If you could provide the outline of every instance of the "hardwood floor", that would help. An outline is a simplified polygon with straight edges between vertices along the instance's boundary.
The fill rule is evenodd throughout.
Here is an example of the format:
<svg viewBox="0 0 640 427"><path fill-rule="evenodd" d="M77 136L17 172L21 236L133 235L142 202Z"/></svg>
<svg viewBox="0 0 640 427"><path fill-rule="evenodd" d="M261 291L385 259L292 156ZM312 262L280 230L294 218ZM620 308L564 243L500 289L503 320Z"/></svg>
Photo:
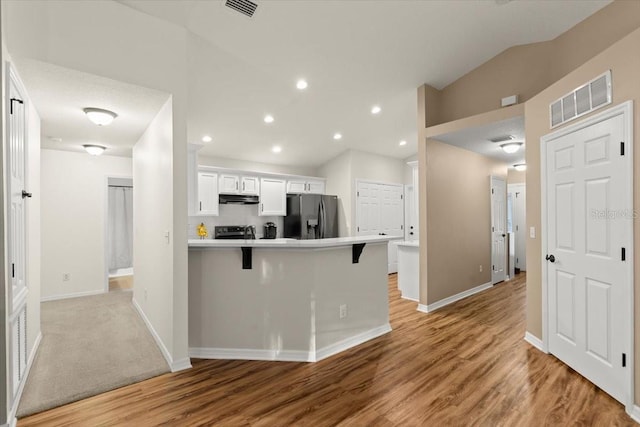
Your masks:
<svg viewBox="0 0 640 427"><path fill-rule="evenodd" d="M158 377L20 420L19 427L69 425L102 426L118 425L243 426L516 426L567 425L618 426L635 425L618 403L553 357L540 352L524 341L525 275L429 314L417 312L415 303L400 299L395 276L391 276L389 284L392 332L386 335L315 364L280 362L193 360L193 369Z"/></svg>
<svg viewBox="0 0 640 427"><path fill-rule="evenodd" d="M123 276L113 277L109 278L109 291L133 290L133 275Z"/></svg>

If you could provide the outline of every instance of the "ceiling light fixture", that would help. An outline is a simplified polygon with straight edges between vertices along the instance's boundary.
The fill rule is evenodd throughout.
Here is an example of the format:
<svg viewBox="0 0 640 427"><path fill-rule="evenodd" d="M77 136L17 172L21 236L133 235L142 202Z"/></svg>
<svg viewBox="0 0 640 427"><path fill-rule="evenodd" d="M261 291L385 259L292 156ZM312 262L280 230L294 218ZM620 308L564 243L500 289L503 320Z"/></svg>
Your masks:
<svg viewBox="0 0 640 427"><path fill-rule="evenodd" d="M202 137L202 141L206 143L208 143L212 141L212 137L208 135L206 135Z"/></svg>
<svg viewBox="0 0 640 427"><path fill-rule="evenodd" d="M274 122L274 117L271 115L265 115L264 120L265 123L269 124Z"/></svg>
<svg viewBox="0 0 640 427"><path fill-rule="evenodd" d="M89 155L98 156L102 154L106 149L106 147L104 146L99 145L95 144L84 144L83 147Z"/></svg>
<svg viewBox="0 0 640 427"><path fill-rule="evenodd" d="M334 141L335 140L339 140L342 139L342 134L340 133L335 133L333 136Z"/></svg>
<svg viewBox="0 0 640 427"><path fill-rule="evenodd" d="M282 151L282 147L278 146L274 146L273 148L272 146L272 152L275 153L280 153Z"/></svg>
<svg viewBox="0 0 640 427"><path fill-rule="evenodd" d="M524 143L519 143L513 142L515 143L508 143L500 145L500 146L505 153L511 154L516 153L520 149L523 144Z"/></svg>
<svg viewBox="0 0 640 427"><path fill-rule="evenodd" d="M525 171L526 169L526 164L524 163L520 163L522 164L515 164L514 167L517 171Z"/></svg>
<svg viewBox="0 0 640 427"><path fill-rule="evenodd" d="M399 146L404 146L408 143L407 142L406 140L402 140L399 142Z"/></svg>
<svg viewBox="0 0 640 427"><path fill-rule="evenodd" d="M116 117L118 117L116 113L108 110L97 108L84 108L83 110L89 119L95 124L99 126L104 126L108 125L113 122Z"/></svg>
<svg viewBox="0 0 640 427"><path fill-rule="evenodd" d="M371 113L375 115L379 114L381 111L381 107L377 105L374 105L371 109Z"/></svg>
<svg viewBox="0 0 640 427"><path fill-rule="evenodd" d="M308 86L307 80L301 79L297 81L296 85L297 89L301 90L305 90Z"/></svg>

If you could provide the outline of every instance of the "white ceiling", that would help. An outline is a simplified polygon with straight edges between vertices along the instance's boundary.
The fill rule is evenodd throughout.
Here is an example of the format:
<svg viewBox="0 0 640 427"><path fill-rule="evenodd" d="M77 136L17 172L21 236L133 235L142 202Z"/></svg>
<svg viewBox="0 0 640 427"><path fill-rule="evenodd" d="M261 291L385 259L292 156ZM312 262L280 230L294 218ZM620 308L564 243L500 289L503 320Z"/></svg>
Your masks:
<svg viewBox="0 0 640 427"><path fill-rule="evenodd" d="M399 1L317 1L261 0L253 19L225 7L223 1L139 0L120 0L122 4L188 30L188 118L187 129L189 142L199 142L204 134L212 135L213 140L200 152L205 155L274 163L310 166L319 165L348 148L368 151L404 159L417 151L416 88L424 83L442 88L507 48L515 45L552 39L607 4L609 0L575 1L532 1L516 0L501 5L491 0ZM103 90L103 100L78 98L85 90L74 91L72 77L61 83L58 76L32 70L25 78L44 119L43 130L55 137L68 132L69 142L106 136L115 144L132 145L141 134L140 127L117 135L117 128L132 116L132 120L150 120L149 111L159 109L154 94L112 81L113 89ZM90 101L95 107L113 109L121 115L110 129L87 128L85 117L64 118L58 109L76 108ZM47 90L47 78L70 95L68 99ZM303 92L296 91L295 82L301 76L308 80L309 88ZM267 112L275 116L275 123L266 126L262 119ZM374 103L383 107L380 115L372 116L369 110ZM41 96L32 87L31 80L41 79ZM281 145L284 149L279 155L271 152L272 145ZM337 143L331 138L336 131L342 133L343 139ZM112 93L121 95L119 104L109 99ZM398 141L408 140L407 146L399 147ZM97 88L107 80L97 78ZM77 83L93 84L87 78Z"/></svg>
<svg viewBox="0 0 640 427"><path fill-rule="evenodd" d="M507 163L511 167L516 164L525 163L525 155L526 143L518 152L511 154L505 153L499 146L505 142L499 143L491 142L489 139L506 135L510 135L514 137L513 142L525 142L524 117L520 116L493 123L486 125L469 128L458 131L432 137L433 139L475 152Z"/></svg>
<svg viewBox="0 0 640 427"><path fill-rule="evenodd" d="M21 77L32 99L41 118L42 148L72 151L83 151L82 145L89 143L99 144L107 147L106 154L130 157L132 147L144 132L161 107L168 99L169 95L155 90L144 88L89 74L84 73L29 59L18 59L17 63ZM115 112L119 115L112 124L107 126L98 126L90 122L82 110L86 107L97 107Z"/></svg>

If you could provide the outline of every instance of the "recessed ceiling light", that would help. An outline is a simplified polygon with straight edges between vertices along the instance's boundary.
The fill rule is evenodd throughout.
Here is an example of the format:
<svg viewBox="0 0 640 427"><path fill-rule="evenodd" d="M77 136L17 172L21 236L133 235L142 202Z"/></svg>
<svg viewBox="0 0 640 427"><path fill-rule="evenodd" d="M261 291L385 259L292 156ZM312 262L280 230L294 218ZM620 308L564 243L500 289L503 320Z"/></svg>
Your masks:
<svg viewBox="0 0 640 427"><path fill-rule="evenodd" d="M514 167L517 171L525 171L526 169L526 164L522 163L523 164L515 164Z"/></svg>
<svg viewBox="0 0 640 427"><path fill-rule="evenodd" d="M408 143L407 142L406 140L402 140L399 142L399 146L404 146Z"/></svg>
<svg viewBox="0 0 640 427"><path fill-rule="evenodd" d="M269 124L274 122L274 117L271 115L265 115L264 120L264 122Z"/></svg>
<svg viewBox="0 0 640 427"><path fill-rule="evenodd" d="M82 147L91 155L98 156L102 154L106 149L106 147L100 145L94 144L86 144Z"/></svg>
<svg viewBox="0 0 640 427"><path fill-rule="evenodd" d="M335 140L339 140L342 139L342 134L340 133L335 133L333 136L334 141Z"/></svg>
<svg viewBox="0 0 640 427"><path fill-rule="evenodd" d="M380 113L381 111L381 107L377 105L374 105L371 109L371 113L375 115Z"/></svg>
<svg viewBox="0 0 640 427"><path fill-rule="evenodd" d="M297 81L296 85L297 89L301 90L305 90L308 86L307 80L301 79Z"/></svg>
<svg viewBox="0 0 640 427"><path fill-rule="evenodd" d="M208 135L206 135L202 137L202 141L206 143L208 143L212 141L212 137Z"/></svg>
<svg viewBox="0 0 640 427"><path fill-rule="evenodd" d="M513 142L515 143L508 143L500 145L504 152L509 154L516 153L520 149L523 144L524 143L519 143Z"/></svg>
<svg viewBox="0 0 640 427"><path fill-rule="evenodd" d="M282 147L278 146L274 146L273 148L272 146L272 152L275 153L280 153L282 151Z"/></svg>
<svg viewBox="0 0 640 427"><path fill-rule="evenodd" d="M105 126L110 124L117 116L117 114L111 111L98 108L84 108L83 110L86 115L94 124L101 126Z"/></svg>

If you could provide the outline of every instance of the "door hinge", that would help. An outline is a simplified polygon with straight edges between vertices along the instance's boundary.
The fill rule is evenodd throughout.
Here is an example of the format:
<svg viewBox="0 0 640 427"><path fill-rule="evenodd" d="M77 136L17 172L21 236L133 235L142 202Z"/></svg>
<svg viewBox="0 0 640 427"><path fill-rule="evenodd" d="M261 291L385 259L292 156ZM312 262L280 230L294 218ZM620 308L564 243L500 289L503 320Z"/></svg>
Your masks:
<svg viewBox="0 0 640 427"><path fill-rule="evenodd" d="M623 246L623 248L621 248L621 259L622 261L626 261L626 250Z"/></svg>
<svg viewBox="0 0 640 427"><path fill-rule="evenodd" d="M492 271L495 271L495 265L492 265Z"/></svg>
<svg viewBox="0 0 640 427"><path fill-rule="evenodd" d="M491 190L491 194L494 194L494 190L493 187Z"/></svg>
<svg viewBox="0 0 640 427"><path fill-rule="evenodd" d="M358 198L360 195L358 190L357 195Z"/></svg>
<svg viewBox="0 0 640 427"><path fill-rule="evenodd" d="M516 231L519 231L519 227L520 226L516 225Z"/></svg>
<svg viewBox="0 0 640 427"><path fill-rule="evenodd" d="M620 142L620 155L623 156L625 155L625 144L624 142Z"/></svg>
<svg viewBox="0 0 640 427"><path fill-rule="evenodd" d="M404 228L402 224L401 226L401 230L405 229Z"/></svg>
<svg viewBox="0 0 640 427"><path fill-rule="evenodd" d="M622 353L622 367L626 367L626 354L624 353Z"/></svg>
<svg viewBox="0 0 640 427"><path fill-rule="evenodd" d="M13 114L13 104L14 102L18 102L19 104L23 104L23 101L19 99L15 98L11 98L10 101L10 114Z"/></svg>
<svg viewBox="0 0 640 427"><path fill-rule="evenodd" d="M16 264L12 263L12 278L15 278L15 265Z"/></svg>
<svg viewBox="0 0 640 427"><path fill-rule="evenodd" d="M357 227L357 231L359 232L359 227Z"/></svg>
<svg viewBox="0 0 640 427"><path fill-rule="evenodd" d="M516 258L516 264L519 263L519 258Z"/></svg>
<svg viewBox="0 0 640 427"><path fill-rule="evenodd" d="M401 195L401 201L403 199L403 195Z"/></svg>

